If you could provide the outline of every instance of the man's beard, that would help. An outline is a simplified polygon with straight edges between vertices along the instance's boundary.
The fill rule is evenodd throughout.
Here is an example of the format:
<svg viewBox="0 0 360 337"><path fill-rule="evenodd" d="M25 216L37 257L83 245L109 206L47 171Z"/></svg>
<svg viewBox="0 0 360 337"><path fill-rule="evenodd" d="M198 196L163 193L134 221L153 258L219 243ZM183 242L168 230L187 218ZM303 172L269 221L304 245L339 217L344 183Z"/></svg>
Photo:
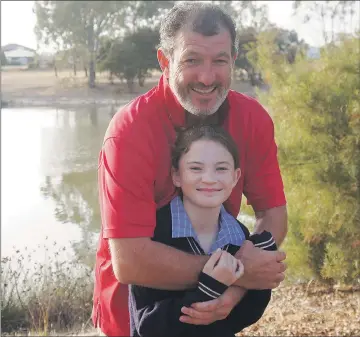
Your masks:
<svg viewBox="0 0 360 337"><path fill-rule="evenodd" d="M190 83L184 88L178 85L175 79L175 76L170 75L169 82L170 87L176 97L180 103L184 108L186 110L192 114L199 117L204 118L215 113L219 108L225 100L230 89L231 77L229 80L229 84L228 88L226 88L218 82L214 83L211 87L216 87L215 90L217 90L217 96L216 103L211 107L207 109L201 109L194 106L191 100L191 96L190 94L191 88L198 87L204 89L204 85L198 84L194 84Z"/></svg>

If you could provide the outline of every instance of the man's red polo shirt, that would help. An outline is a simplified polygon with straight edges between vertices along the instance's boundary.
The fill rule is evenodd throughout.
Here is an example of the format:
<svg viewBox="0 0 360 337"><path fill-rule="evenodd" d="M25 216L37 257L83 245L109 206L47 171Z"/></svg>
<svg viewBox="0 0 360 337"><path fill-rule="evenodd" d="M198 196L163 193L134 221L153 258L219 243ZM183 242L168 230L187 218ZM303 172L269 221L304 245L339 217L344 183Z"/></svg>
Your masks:
<svg viewBox="0 0 360 337"><path fill-rule="evenodd" d="M129 336L128 292L127 286L119 283L113 273L108 242L108 238L152 237L156 223L156 210L169 202L176 194L170 175L171 163L171 147L176 137L174 126L185 126L185 112L172 93L163 76L157 87L134 100L120 110L110 122L99 157L98 180L102 226L96 258L93 321L107 336ZM261 105L254 99L231 90L228 95L229 109L223 126L233 137L239 148L242 175L225 206L234 216L238 216L243 192L251 205L257 210L268 209L286 204L277 157L277 147L274 140L274 128L271 118Z"/></svg>

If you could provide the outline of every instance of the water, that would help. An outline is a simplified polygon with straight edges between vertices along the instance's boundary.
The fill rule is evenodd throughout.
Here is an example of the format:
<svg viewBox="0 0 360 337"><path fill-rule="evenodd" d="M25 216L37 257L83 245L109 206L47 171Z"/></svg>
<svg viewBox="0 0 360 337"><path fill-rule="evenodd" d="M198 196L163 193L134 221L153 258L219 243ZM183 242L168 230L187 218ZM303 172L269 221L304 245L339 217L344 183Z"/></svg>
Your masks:
<svg viewBox="0 0 360 337"><path fill-rule="evenodd" d="M16 249L31 251L35 250L35 260L47 259L45 245L51 252L66 246L64 253L81 255L85 261L93 265L93 261L88 260L85 251L95 246L100 227L100 218L97 195L97 160L103 137L114 110L113 108L98 108L90 106L71 110L40 108L2 109L1 114L1 224L1 257L12 256Z"/></svg>
<svg viewBox="0 0 360 337"><path fill-rule="evenodd" d="M1 219L1 257L13 256L16 250L33 252L29 262L46 261L61 247L66 247L61 252L62 256L76 256L89 266L93 266L93 257L100 227L100 218L97 189L97 165L99 152L107 126L114 112L114 107L97 109L94 105L72 110L41 108L2 109L1 114ZM253 219L244 215L239 218L250 225Z"/></svg>

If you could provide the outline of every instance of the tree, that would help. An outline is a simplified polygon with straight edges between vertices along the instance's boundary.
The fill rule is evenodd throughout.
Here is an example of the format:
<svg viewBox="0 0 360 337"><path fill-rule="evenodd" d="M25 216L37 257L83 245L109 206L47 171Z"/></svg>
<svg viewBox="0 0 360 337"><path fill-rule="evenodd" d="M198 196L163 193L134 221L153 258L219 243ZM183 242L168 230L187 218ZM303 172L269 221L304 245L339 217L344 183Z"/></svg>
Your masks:
<svg viewBox="0 0 360 337"><path fill-rule="evenodd" d="M345 0L339 1L300 1L296 0L293 5L294 13L303 16L304 23L315 20L319 20L322 28L323 39L325 44L333 42L336 40L336 30L346 31L347 30L354 31L354 22L358 27L359 20L355 18L360 14L355 11L359 10L358 5L358 1L349 1Z"/></svg>
<svg viewBox="0 0 360 337"><path fill-rule="evenodd" d="M34 11L36 15L37 19L35 30L38 40L46 44L53 43L62 49L67 49L76 48L80 46L85 48L87 52L89 74L88 87L95 87L95 55L97 51L99 40L102 35L111 33L114 29L114 24L119 21L128 2L109 1L35 1Z"/></svg>
<svg viewBox="0 0 360 337"><path fill-rule="evenodd" d="M255 29L251 27L243 30L239 35L239 49L238 57L235 63L236 67L246 70L253 86L262 84L262 75L258 63L258 39L261 39L266 36L267 41L272 44L270 48L272 51L271 58L280 58L285 60L290 64L295 62L297 55L304 54L305 49L308 47L304 40L299 40L297 32L280 28L273 25L265 31L257 33Z"/></svg>
<svg viewBox="0 0 360 337"><path fill-rule="evenodd" d="M135 33L139 29L147 28L154 29L158 28L161 19L167 12L170 9L175 5L175 1L129 1L127 6L124 12L124 19L121 23L125 28L125 35Z"/></svg>
<svg viewBox="0 0 360 337"><path fill-rule="evenodd" d="M265 40L258 41L259 61L261 68L268 76L271 87L270 93L260 93L259 98L272 115L275 122L280 164L282 170L288 202L289 216L289 233L285 243L288 259L289 270L295 277L313 277L332 283L337 282L356 283L360 277L360 139L360 107L358 97L360 91L359 46L359 36L343 39L338 45L330 45L324 49L319 60L309 60L301 56L291 65L280 55L273 57L276 46L270 41Z"/></svg>
<svg viewBox="0 0 360 337"><path fill-rule="evenodd" d="M4 52L2 50L1 53L1 66L7 65L7 63L8 63Z"/></svg>
<svg viewBox="0 0 360 337"><path fill-rule="evenodd" d="M156 47L158 44L160 39L158 30L153 30L148 28L138 29L135 33L128 34L121 42L115 41L112 42L106 41L100 57L102 60L100 64L100 69L104 70L108 70L113 74L119 78L125 78L130 92L134 92L134 81L137 77L140 86L143 86L146 77L150 76L149 70L158 68L156 52L157 53ZM109 48L107 53L106 48Z"/></svg>

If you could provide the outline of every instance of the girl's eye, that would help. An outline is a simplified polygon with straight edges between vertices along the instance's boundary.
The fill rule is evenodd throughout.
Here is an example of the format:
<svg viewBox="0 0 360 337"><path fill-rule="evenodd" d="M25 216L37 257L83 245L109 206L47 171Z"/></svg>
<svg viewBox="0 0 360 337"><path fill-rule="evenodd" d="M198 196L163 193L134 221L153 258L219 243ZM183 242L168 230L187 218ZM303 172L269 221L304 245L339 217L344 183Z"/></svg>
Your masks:
<svg viewBox="0 0 360 337"><path fill-rule="evenodd" d="M190 167L190 170L195 171L199 171L202 169L199 167Z"/></svg>
<svg viewBox="0 0 360 337"><path fill-rule="evenodd" d="M226 167L218 167L217 170L221 171L225 171L229 169Z"/></svg>

